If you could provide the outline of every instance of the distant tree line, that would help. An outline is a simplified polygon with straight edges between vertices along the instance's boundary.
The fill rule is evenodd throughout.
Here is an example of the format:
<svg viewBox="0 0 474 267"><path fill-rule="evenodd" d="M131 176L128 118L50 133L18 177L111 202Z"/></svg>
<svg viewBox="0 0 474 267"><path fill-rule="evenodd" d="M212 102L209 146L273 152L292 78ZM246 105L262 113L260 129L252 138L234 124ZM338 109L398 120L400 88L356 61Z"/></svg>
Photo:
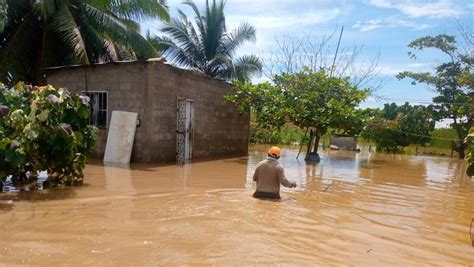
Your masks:
<svg viewBox="0 0 474 267"><path fill-rule="evenodd" d="M328 133L357 136L361 136L376 143L380 149L395 152L411 144L425 146L430 140L430 135L434 128L435 122L444 119L452 119L451 125L457 134L457 139L451 141L452 149L458 152L460 158L464 158L467 145L465 141L469 128L474 127L474 60L472 50L458 48L455 37L443 34L435 36L428 36L417 39L409 44L409 48L415 50L409 52L410 57L416 59L415 52L430 48L436 49L448 55L449 61L436 66L433 73L402 72L397 75L398 79L411 78L414 83L425 83L433 87L437 93L433 100L433 104L427 106L406 104L398 106L394 103L385 105L383 109L357 109L358 105L371 93L370 88L361 88L348 76L332 77L324 67L315 70L308 67L301 68L294 65L286 65L286 71L281 74L272 74L272 81L255 85L248 83L235 82L236 91L227 98L236 104L241 110L255 113L257 127L268 128L279 128L286 123L290 123L310 132L307 152L317 153L320 136ZM469 39L467 43L473 42Z"/></svg>
<svg viewBox="0 0 474 267"><path fill-rule="evenodd" d="M408 102L398 107L394 102L390 104L385 104L383 109L368 109L363 112L366 116L366 126L361 132L361 137L368 140L375 142L379 150L391 152L395 152L407 146L412 144L424 146L429 144L431 132L434 130L435 122L432 117L430 108L420 105L411 106Z"/></svg>

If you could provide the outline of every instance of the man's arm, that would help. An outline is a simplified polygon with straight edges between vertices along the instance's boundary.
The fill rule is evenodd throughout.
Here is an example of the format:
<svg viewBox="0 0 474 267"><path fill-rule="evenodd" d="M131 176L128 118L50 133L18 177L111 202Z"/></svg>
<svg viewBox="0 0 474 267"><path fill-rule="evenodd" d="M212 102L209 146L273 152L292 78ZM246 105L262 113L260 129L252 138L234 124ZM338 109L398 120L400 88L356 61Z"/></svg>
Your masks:
<svg viewBox="0 0 474 267"><path fill-rule="evenodd" d="M296 182L292 181L290 182L286 177L284 173L284 171L283 167L279 166L277 172L278 177L280 184L286 187L287 187L291 188L296 187Z"/></svg>

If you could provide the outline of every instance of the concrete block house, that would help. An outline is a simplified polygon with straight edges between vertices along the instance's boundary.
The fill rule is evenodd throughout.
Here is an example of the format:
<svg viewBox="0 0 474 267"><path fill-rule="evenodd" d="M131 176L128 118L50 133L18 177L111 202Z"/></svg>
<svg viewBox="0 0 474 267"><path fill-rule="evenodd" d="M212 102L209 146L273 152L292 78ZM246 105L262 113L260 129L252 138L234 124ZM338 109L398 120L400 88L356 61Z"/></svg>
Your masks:
<svg viewBox="0 0 474 267"><path fill-rule="evenodd" d="M171 162L192 159L200 159L247 154L249 134L249 113L240 114L233 104L224 99L224 95L232 89L232 84L168 65L158 60L147 60L143 61L119 62L86 66L70 66L47 69L47 81L57 88L64 87L74 93L87 94L91 99L91 114L90 121L100 129L95 153L99 158L104 155L108 126L113 110L139 113L132 155L132 162Z"/></svg>

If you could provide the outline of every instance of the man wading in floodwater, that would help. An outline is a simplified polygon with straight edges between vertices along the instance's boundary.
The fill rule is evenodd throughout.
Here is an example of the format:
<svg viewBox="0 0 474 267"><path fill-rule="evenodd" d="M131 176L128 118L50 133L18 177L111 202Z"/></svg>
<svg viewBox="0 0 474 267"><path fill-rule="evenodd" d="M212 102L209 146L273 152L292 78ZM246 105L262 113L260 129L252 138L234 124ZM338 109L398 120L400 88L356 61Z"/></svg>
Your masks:
<svg viewBox="0 0 474 267"><path fill-rule="evenodd" d="M281 149L275 146L269 149L267 159L262 161L257 164L255 172L253 176L253 181L257 182L257 188L252 197L259 198L263 198L280 199L280 195L279 192L280 188L280 184L286 187L292 188L296 187L296 183L288 181L285 176L283 167L278 161L281 155Z"/></svg>

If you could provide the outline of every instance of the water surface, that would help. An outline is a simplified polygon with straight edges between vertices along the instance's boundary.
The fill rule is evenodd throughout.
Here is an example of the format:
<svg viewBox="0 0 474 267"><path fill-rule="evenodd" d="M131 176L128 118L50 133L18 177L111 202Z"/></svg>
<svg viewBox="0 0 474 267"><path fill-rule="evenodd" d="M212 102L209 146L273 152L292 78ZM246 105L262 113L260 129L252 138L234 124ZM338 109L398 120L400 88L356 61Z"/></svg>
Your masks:
<svg viewBox="0 0 474 267"><path fill-rule="evenodd" d="M62 265L66 264L131 265L253 265L257 264L310 265L363 265L368 266L391 265L401 266L410 265L474 265L474 252L469 235L469 226L474 215L474 181L464 174L466 166L464 162L450 158L377 154L364 151L360 153L338 151L322 152L323 161L318 164L307 164L301 159L295 160L297 149L284 148L281 162L285 167L288 178L298 182L297 189L285 189L280 202L256 200L251 197L255 187L251 179L255 165L266 156L262 147L254 147L247 157L193 163L181 167L173 165L133 165L129 168L91 163L85 169L86 183L84 187L0 195L0 265Z"/></svg>

